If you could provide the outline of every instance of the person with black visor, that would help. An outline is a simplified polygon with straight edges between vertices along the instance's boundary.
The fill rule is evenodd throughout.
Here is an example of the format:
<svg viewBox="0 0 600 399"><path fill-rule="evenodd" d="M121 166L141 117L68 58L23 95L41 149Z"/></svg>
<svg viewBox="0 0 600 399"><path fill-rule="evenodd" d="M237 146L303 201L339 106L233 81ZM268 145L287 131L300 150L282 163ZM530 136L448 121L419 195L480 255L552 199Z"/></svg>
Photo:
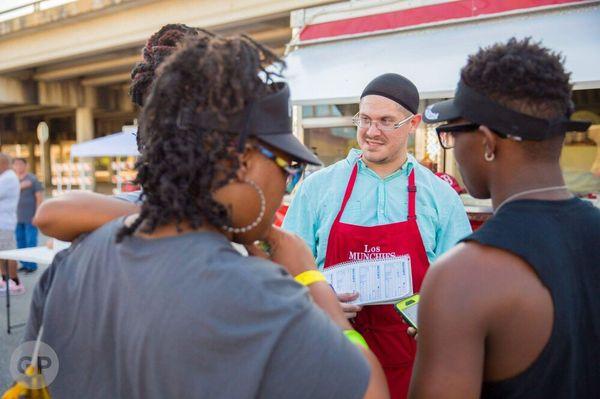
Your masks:
<svg viewBox="0 0 600 399"><path fill-rule="evenodd" d="M41 340L55 351L61 363L55 380L49 385L50 393L57 398L224 398L304 398L389 399L384 372L358 332L347 321L336 297L315 264L310 251L300 238L272 227L272 221L286 191L305 165L321 163L292 133L288 85L275 82L271 69L284 63L270 51L246 37L205 37L192 38L165 61L139 118L145 146L136 166L144 193L139 214L118 218L72 244L44 273L34 294L25 340L34 340L42 329ZM244 257L230 246L231 241L246 245L252 256ZM253 244L260 239L272 245L269 255Z"/></svg>
<svg viewBox="0 0 600 399"><path fill-rule="evenodd" d="M436 128L440 142L445 149L453 148L462 177L470 194L477 198L491 198L495 214L489 221L432 265L423 283L418 318L418 349L410 393L412 399L443 398L559 398L600 398L600 236L600 211L591 204L573 196L565 185L559 163L565 132L586 131L590 123L572 120L571 84L560 55L529 39L514 39L482 49L469 57L453 99L428 106L423 119L432 124L446 123Z"/></svg>

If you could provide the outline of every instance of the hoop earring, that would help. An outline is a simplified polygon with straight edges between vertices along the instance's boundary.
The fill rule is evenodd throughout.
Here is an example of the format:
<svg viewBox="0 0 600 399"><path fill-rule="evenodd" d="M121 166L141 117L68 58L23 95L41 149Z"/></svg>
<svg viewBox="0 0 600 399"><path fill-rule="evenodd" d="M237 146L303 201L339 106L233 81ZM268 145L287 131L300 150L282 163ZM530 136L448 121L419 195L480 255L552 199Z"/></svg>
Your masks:
<svg viewBox="0 0 600 399"><path fill-rule="evenodd" d="M486 152L485 154L484 152L484 157L485 161L490 162L492 162L495 158L495 153L493 153L493 152L489 154Z"/></svg>
<svg viewBox="0 0 600 399"><path fill-rule="evenodd" d="M258 216L255 221L248 225L243 227L222 226L222 229L227 232L236 234L245 233L253 229L263 220L266 208L266 202L265 198L264 193L260 187L253 181L249 179L243 181L248 184L254 188L257 192L259 196L260 200L260 211Z"/></svg>

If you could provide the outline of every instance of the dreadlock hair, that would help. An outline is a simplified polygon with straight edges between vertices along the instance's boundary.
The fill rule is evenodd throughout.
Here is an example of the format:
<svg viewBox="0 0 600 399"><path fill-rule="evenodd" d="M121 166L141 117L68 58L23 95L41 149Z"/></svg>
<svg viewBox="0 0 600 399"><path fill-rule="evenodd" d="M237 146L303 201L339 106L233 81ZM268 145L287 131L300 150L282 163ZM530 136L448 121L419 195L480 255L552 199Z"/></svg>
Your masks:
<svg viewBox="0 0 600 399"><path fill-rule="evenodd" d="M190 27L184 24L167 24L149 38L142 50L142 54L143 60L135 65L131 72L131 81L129 92L132 102L140 107L142 107L146 98L147 98L152 84L155 79L158 68L167 57L174 53L186 38L201 36L215 36L214 33L201 28ZM141 151L143 147L143 142L142 135L138 133L136 137L138 148Z"/></svg>
<svg viewBox="0 0 600 399"><path fill-rule="evenodd" d="M564 68L564 59L559 53L554 52L529 38L519 40L512 38L505 43L498 43L480 50L473 55L469 56L467 64L461 71L461 78L468 86L509 109L532 116L545 119L552 119L567 115L572 111L570 75ZM560 155L564 136L560 136L542 141L523 141L519 143L531 158L556 161Z"/></svg>
<svg viewBox="0 0 600 399"><path fill-rule="evenodd" d="M162 62L177 49L186 38L193 37L200 35L214 36L214 34L206 30L199 28L195 28L182 24L167 24L149 38L142 50L142 54L143 60L135 65L131 72L131 82L129 92L133 103L141 107L149 92L150 87L155 78L157 69Z"/></svg>
<svg viewBox="0 0 600 399"><path fill-rule="evenodd" d="M150 233L160 226L174 223L179 231L183 222L195 229L205 224L220 227L231 223L227 209L213 199L212 192L230 182L239 167L236 148L241 132L227 130L228 117L241 113L254 100L269 94L275 90L271 84L275 76L279 76L285 64L274 53L246 36L227 38L204 35L186 40L185 44L165 61L160 68L140 117L140 132L144 135L145 147L136 165L138 172L136 182L143 187L143 202L140 215L131 226L122 228L118 235L118 240L133 233L141 226L141 232ZM182 123L180 115L194 115L201 112L211 112L224 127L216 129L207 129L192 118L188 123Z"/></svg>

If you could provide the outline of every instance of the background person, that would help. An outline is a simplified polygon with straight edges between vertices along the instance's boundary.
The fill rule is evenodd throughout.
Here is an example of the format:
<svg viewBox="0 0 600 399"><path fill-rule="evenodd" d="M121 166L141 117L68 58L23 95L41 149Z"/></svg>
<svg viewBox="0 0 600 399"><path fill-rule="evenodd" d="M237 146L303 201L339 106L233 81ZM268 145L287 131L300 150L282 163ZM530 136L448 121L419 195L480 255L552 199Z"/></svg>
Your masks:
<svg viewBox="0 0 600 399"><path fill-rule="evenodd" d="M347 158L312 174L303 182L293 200L282 227L297 234L308 244L320 268L326 268L342 262L367 258L367 248L374 248L381 254L410 255L414 292L418 292L430 262L454 245L471 231L465 210L456 192L408 153L408 139L420 123L421 117L418 113L419 97L417 89L408 79L397 74L386 74L378 77L368 84L361 96L359 112L354 118L360 150L352 149ZM354 327L362 333L384 368L393 398L406 398L416 348L414 341L404 333L407 326L391 305L371 305L363 307L342 303L348 318L354 318ZM350 293L339 293L339 298L343 303L356 299L358 295Z"/></svg>
<svg viewBox="0 0 600 399"><path fill-rule="evenodd" d="M144 191L140 215L113 220L72 246L63 259L45 271L35 295L26 337L33 337L44 326L43 341L53 348L60 359L60 371L49 389L55 397L142 398L188 397L221 398L388 398L385 378L374 355L349 341L340 330L352 331L329 285L323 280L307 281L308 291L273 262L257 257L243 257L231 247L230 240L249 245L259 238L271 243L271 259L281 264L293 277L316 271L311 253L299 238L271 227L273 216L289 186L304 164L320 162L292 135L288 87L281 83L275 84L266 68L281 63L272 53L246 38L200 38L190 42L165 62L140 118L145 147L138 162L138 182ZM252 252L266 256L253 246Z"/></svg>
<svg viewBox="0 0 600 399"><path fill-rule="evenodd" d="M16 158L13 162L13 167L20 181L20 194L17 213L17 224L15 232L17 244L17 248L23 248L36 247L38 242L38 229L31 223L36 211L42 202L44 197L44 188L35 175L31 173L27 173L27 161L23 158ZM37 264L29 262L23 262L19 271L30 273L37 270Z"/></svg>
<svg viewBox="0 0 600 399"><path fill-rule="evenodd" d="M17 209L20 191L19 184L19 180L12 168L12 159L6 154L0 152L0 251L16 249L15 234L15 229L17 221ZM4 293L7 288L7 280L10 293L18 295L25 292L24 286L17 276L17 265L15 261L8 261L8 277L6 273L3 260L1 265L2 279L0 283L0 291Z"/></svg>
<svg viewBox="0 0 600 399"><path fill-rule="evenodd" d="M437 261L428 274L423 285L419 310L419 344L410 398L595 398L600 397L600 267L600 211L591 204L574 197L566 188L559 162L566 131L586 131L589 123L569 121L572 111L570 74L565 71L561 56L528 39L512 40L479 50L471 56L463 69L454 100L431 105L425 113L426 122L449 122L438 129L443 147L453 147L467 190L476 198L491 198L496 214L478 230Z"/></svg>

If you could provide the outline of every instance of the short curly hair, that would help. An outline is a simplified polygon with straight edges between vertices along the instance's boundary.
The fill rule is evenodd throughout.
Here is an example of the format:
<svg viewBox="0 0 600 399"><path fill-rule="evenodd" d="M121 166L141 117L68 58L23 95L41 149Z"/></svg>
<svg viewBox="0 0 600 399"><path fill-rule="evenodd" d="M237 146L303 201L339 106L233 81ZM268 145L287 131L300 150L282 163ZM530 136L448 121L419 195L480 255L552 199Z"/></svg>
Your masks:
<svg viewBox="0 0 600 399"><path fill-rule="evenodd" d="M510 109L539 118L552 119L567 115L572 111L570 75L564 68L564 59L560 53L554 52L529 38L519 40L512 38L505 43L497 43L485 48L481 48L478 52L468 57L468 61L461 71L461 80L470 87L489 98ZM539 157L556 156L562 146L563 136L539 142L523 141L524 145L532 156Z"/></svg>
<svg viewBox="0 0 600 399"><path fill-rule="evenodd" d="M540 42L533 42L530 37L519 40L512 38L505 43L497 43L491 46L481 49L476 53L469 56L467 64L461 71L461 79L470 87L503 105L514 110L537 117L549 119L565 115L569 110L571 102L571 93L572 87L569 81L570 75L564 68L564 59L560 54L542 46Z"/></svg>
<svg viewBox="0 0 600 399"><path fill-rule="evenodd" d="M253 101L274 91L273 81L275 76L279 76L285 64L274 53L246 36L228 38L205 35L190 39L161 65L140 117L140 132L144 137L144 149L137 163L138 175L136 181L143 189L143 202L139 218L132 225L121 230L117 239L133 233L141 226L143 232L151 233L159 226L175 223L178 230L185 221L192 229L207 224L218 227L231 224L228 210L212 198L213 192L234 178L239 165L237 159L237 146L241 132L228 130L225 122L232 116L240 113ZM182 124L179 115L192 115L204 112L212 113L223 125L222 129L207 128L195 120Z"/></svg>

